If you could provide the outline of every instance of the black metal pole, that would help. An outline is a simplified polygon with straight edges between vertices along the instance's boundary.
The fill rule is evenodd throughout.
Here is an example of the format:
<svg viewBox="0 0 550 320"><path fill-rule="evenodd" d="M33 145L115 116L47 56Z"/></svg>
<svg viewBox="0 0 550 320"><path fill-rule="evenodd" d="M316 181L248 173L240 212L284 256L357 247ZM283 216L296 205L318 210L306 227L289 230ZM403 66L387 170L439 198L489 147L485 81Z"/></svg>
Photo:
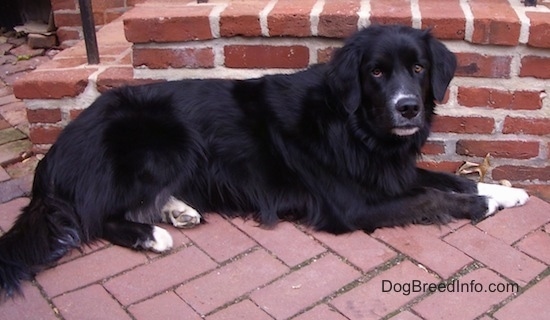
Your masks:
<svg viewBox="0 0 550 320"><path fill-rule="evenodd" d="M83 31L86 49L87 55L88 64L99 64L100 60L99 55L96 34L95 30L95 26L92 9L91 0L79 0L80 11Z"/></svg>

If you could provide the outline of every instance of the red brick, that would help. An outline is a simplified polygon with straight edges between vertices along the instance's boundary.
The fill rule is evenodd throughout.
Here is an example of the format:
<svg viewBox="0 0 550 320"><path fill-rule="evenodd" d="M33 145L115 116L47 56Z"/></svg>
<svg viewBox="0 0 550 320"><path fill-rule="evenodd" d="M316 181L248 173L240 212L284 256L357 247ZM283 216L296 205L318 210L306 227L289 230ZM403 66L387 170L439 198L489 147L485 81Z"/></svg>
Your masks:
<svg viewBox="0 0 550 320"><path fill-rule="evenodd" d="M61 113L60 109L34 109L36 110L27 109L27 118L30 123L56 123L61 121Z"/></svg>
<svg viewBox="0 0 550 320"><path fill-rule="evenodd" d="M108 24L112 22L118 18L124 13L126 12L128 8L115 8L113 9L109 9L104 12L104 20L105 24Z"/></svg>
<svg viewBox="0 0 550 320"><path fill-rule="evenodd" d="M550 295L550 277L546 277L538 283L534 285L531 289L513 300L495 313L494 315L497 319L502 320L525 319L550 319L550 308L548 308L548 298Z"/></svg>
<svg viewBox="0 0 550 320"><path fill-rule="evenodd" d="M179 284L199 274L212 269L218 266L211 259L195 247L189 247L178 252L161 258L150 263L136 268L120 276L114 278L108 281L104 284L105 288L123 305L128 305L147 297L153 293L157 293ZM156 277L150 277L153 273Z"/></svg>
<svg viewBox="0 0 550 320"><path fill-rule="evenodd" d="M219 215L215 214L207 215L208 224L201 227L193 228L188 230L184 230L184 234L190 238L194 243L216 261L221 262L238 255L254 247L256 243L239 230L233 226L226 220Z"/></svg>
<svg viewBox="0 0 550 320"><path fill-rule="evenodd" d="M385 245L377 241L372 237L361 231L356 231L356 232L340 235L333 235L328 233L320 232L313 233L313 236L330 248L338 254L346 258L350 262L362 270L367 272L384 263L396 257L396 253ZM357 254L359 252L362 254Z"/></svg>
<svg viewBox="0 0 550 320"><path fill-rule="evenodd" d="M75 12L57 11L58 12L54 12L54 17L56 25L62 26L65 27L80 27L81 25L81 17L79 12Z"/></svg>
<svg viewBox="0 0 550 320"><path fill-rule="evenodd" d="M15 82L13 89L16 97L22 99L59 99L65 97L74 97L82 93L88 84L88 77L97 70L94 68L87 68L85 69L74 69L36 72L32 72Z"/></svg>
<svg viewBox="0 0 550 320"><path fill-rule="evenodd" d="M438 171L453 173L457 170L462 163L463 162L457 161L419 161L418 163L417 161L417 166L424 169Z"/></svg>
<svg viewBox="0 0 550 320"><path fill-rule="evenodd" d="M456 52L455 54L458 60L456 74L458 76L478 77L497 78L510 78L510 74L511 56L496 56L474 53Z"/></svg>
<svg viewBox="0 0 550 320"><path fill-rule="evenodd" d="M511 105L512 99L512 95L502 91L486 88L464 88L460 87L458 93L458 102L466 106L472 106L497 107L505 105Z"/></svg>
<svg viewBox="0 0 550 320"><path fill-rule="evenodd" d="M507 116L504 122L503 133L526 134L541 135L545 135L550 134L550 118L518 118Z"/></svg>
<svg viewBox="0 0 550 320"><path fill-rule="evenodd" d="M530 27L529 34L528 45L535 47L550 48L550 13L546 12L526 12L527 17L530 19Z"/></svg>
<svg viewBox="0 0 550 320"><path fill-rule="evenodd" d="M292 319L295 320L317 320L321 319L332 320L345 320L347 319L335 310L325 304L321 304L306 312Z"/></svg>
<svg viewBox="0 0 550 320"><path fill-rule="evenodd" d="M54 59L47 63L37 67L37 70L41 70L44 71L53 69L66 68L73 68L81 66L85 66L87 63L87 58L82 55L77 55L75 56L63 57L55 56Z"/></svg>
<svg viewBox="0 0 550 320"><path fill-rule="evenodd" d="M408 1L396 0L388 0L384 1L371 1L371 15L370 19L371 23L376 24L399 24L411 26L412 24L412 17L411 6Z"/></svg>
<svg viewBox="0 0 550 320"><path fill-rule="evenodd" d="M419 6L422 19L422 29L432 28L432 34L439 39L455 39L460 40L464 39L465 33L465 17L460 5L460 0L446 1L445 4L445 10L441 10L441 1L437 0L419 0Z"/></svg>
<svg viewBox="0 0 550 320"><path fill-rule="evenodd" d="M119 304L99 285L93 285L83 289L68 293L52 300L63 317L63 318L68 320L91 319L98 319L105 318L107 315L113 319L131 319L129 315L123 310L121 309Z"/></svg>
<svg viewBox="0 0 550 320"><path fill-rule="evenodd" d="M62 264L76 259L92 253L110 246L110 243L104 240L99 240L92 243L81 248L72 249L59 260L57 264Z"/></svg>
<svg viewBox="0 0 550 320"><path fill-rule="evenodd" d="M118 59L117 60L120 65L127 66L131 66L132 64L132 56L133 50L129 51L131 52L127 52L124 54Z"/></svg>
<svg viewBox="0 0 550 320"><path fill-rule="evenodd" d="M493 237L473 226L466 225L457 232L451 234L444 238L445 241L499 273L522 286L524 286L546 268L546 266L504 243L499 239Z"/></svg>
<svg viewBox="0 0 550 320"><path fill-rule="evenodd" d="M546 181L550 181L550 166L540 167L523 166L505 165L500 166L496 167L492 170L492 176L494 180L508 179L514 181L533 180Z"/></svg>
<svg viewBox="0 0 550 320"><path fill-rule="evenodd" d="M550 234L546 232L542 231L536 231L528 236L517 244L517 248L528 255L537 259L547 264L550 264L550 251L547 249L550 248ZM548 229L548 225L546 228Z"/></svg>
<svg viewBox="0 0 550 320"><path fill-rule="evenodd" d="M206 318L208 320L231 320L240 319L269 320L273 319L270 316L249 300L246 300L230 306Z"/></svg>
<svg viewBox="0 0 550 320"><path fill-rule="evenodd" d="M147 262L147 259L144 254L132 251L121 247L114 246L93 253L47 270L38 274L36 279L44 289L47 294L52 297L57 295L95 282L111 276L115 274ZM86 273L81 271L86 269Z"/></svg>
<svg viewBox="0 0 550 320"><path fill-rule="evenodd" d="M178 319L199 320L203 319L179 297L173 292L171 291L128 307L128 311L138 320L159 319ZM178 270L184 269L184 266L180 266Z"/></svg>
<svg viewBox="0 0 550 320"><path fill-rule="evenodd" d="M13 94L13 91L11 87L4 83L1 83L0 86L0 97L4 97L4 96Z"/></svg>
<svg viewBox="0 0 550 320"><path fill-rule="evenodd" d="M34 125L30 127L30 139L33 144L50 144L54 143L59 135L63 129L62 127L49 125L39 126Z"/></svg>
<svg viewBox="0 0 550 320"><path fill-rule="evenodd" d="M117 8L121 8L125 6L125 0L92 0L92 6L93 12L103 12L107 10L108 9Z"/></svg>
<svg viewBox="0 0 550 320"><path fill-rule="evenodd" d="M130 6L136 6L137 4L141 4L147 2L147 0L127 0L127 5ZM178 1L178 3L182 3L189 2L192 0L182 0L183 1ZM197 2L197 0L193 0L193 1Z"/></svg>
<svg viewBox="0 0 550 320"><path fill-rule="evenodd" d="M360 273L340 260L335 255L327 255L263 288L251 294L251 299L255 302L276 319L286 319L296 314L300 311L317 302L360 277ZM333 271L338 269L338 273Z"/></svg>
<svg viewBox="0 0 550 320"><path fill-rule="evenodd" d="M20 100L16 98L14 94L8 94L10 95L1 96L0 99L0 106L4 106L5 105L14 103L19 102L20 102Z"/></svg>
<svg viewBox="0 0 550 320"><path fill-rule="evenodd" d="M414 225L414 228L419 230L415 232L424 233L430 236L437 238L442 238L450 233L455 232L463 226L472 222L466 219L459 219L450 222L444 225L437 225L433 224L427 225Z"/></svg>
<svg viewBox="0 0 550 320"><path fill-rule="evenodd" d="M289 36L306 37L311 35L310 12L317 0L304 0L300 1L290 0L279 0L270 12L268 16L268 20L269 36Z"/></svg>
<svg viewBox="0 0 550 320"><path fill-rule="evenodd" d="M406 295L403 291L393 290L383 292L382 284L389 280L393 285L398 285L409 284L414 281L418 281L421 283L439 283L438 279L415 265L409 261L405 260L399 264L379 274L373 278L353 289L334 299L331 304L349 319L380 319L391 313L396 311L401 307L410 301L424 294L424 292L410 292Z"/></svg>
<svg viewBox="0 0 550 320"><path fill-rule="evenodd" d="M220 35L224 37L245 36L249 37L260 36L262 35L259 17L260 13L269 2L269 0L258 0L256 1L232 1L220 15Z"/></svg>
<svg viewBox="0 0 550 320"><path fill-rule="evenodd" d="M538 156L539 152L539 143L534 141L491 141L469 140L459 140L456 145L456 153L462 155L484 157L489 153L490 153L492 157L500 158L529 159Z"/></svg>
<svg viewBox="0 0 550 320"><path fill-rule="evenodd" d="M526 190L531 196L535 196L549 203L550 203L550 185L545 184L541 183L537 184L535 183L533 183L528 184L516 184L516 186L526 189Z"/></svg>
<svg viewBox="0 0 550 320"><path fill-rule="evenodd" d="M519 75L521 77L533 77L543 79L550 79L550 58L530 55L526 55L521 60L521 69Z"/></svg>
<svg viewBox="0 0 550 320"><path fill-rule="evenodd" d="M487 107L520 110L536 110L542 108L542 101L541 92L537 91L507 91L490 88L476 87L459 87L457 96L459 105L471 107Z"/></svg>
<svg viewBox="0 0 550 320"><path fill-rule="evenodd" d="M317 52L317 62L320 63L326 63L330 61L334 52L337 49L333 47L329 47L327 48L319 49Z"/></svg>
<svg viewBox="0 0 550 320"><path fill-rule="evenodd" d="M2 319L31 319L52 320L59 319L54 312L47 301L42 296L40 290L29 282L24 282L21 289L25 297L17 297L13 299L3 299L1 309L2 307Z"/></svg>
<svg viewBox="0 0 550 320"><path fill-rule="evenodd" d="M354 33L357 29L357 23L359 18L357 13L360 8L360 0L344 0L342 1L329 1L325 2L323 9L319 16L318 31L318 35L321 36L335 38L344 38Z"/></svg>
<svg viewBox="0 0 550 320"><path fill-rule="evenodd" d="M182 68L214 68L214 53L212 48L144 48L134 47L133 52L133 64L135 68L144 65L152 69Z"/></svg>
<svg viewBox="0 0 550 320"><path fill-rule="evenodd" d="M445 152L445 143L440 141L427 141L423 147L422 148L422 153L425 154L435 155L440 154L444 154Z"/></svg>
<svg viewBox="0 0 550 320"><path fill-rule="evenodd" d="M8 174L4 168L0 166L0 182L3 182L7 180L11 179L10 175ZM10 127L8 123L8 128ZM0 130L4 129L4 128L0 129ZM1 125L0 127L1 128Z"/></svg>
<svg viewBox="0 0 550 320"><path fill-rule="evenodd" d="M78 30L75 30L71 28L65 27L59 27L56 31L56 35L58 38L59 43L63 46L64 42L78 40L80 39L80 34Z"/></svg>
<svg viewBox="0 0 550 320"><path fill-rule="evenodd" d="M57 10L77 10L77 4L76 6L77 1L73 0L51 0L50 3L51 1L52 10L56 11Z"/></svg>
<svg viewBox="0 0 550 320"><path fill-rule="evenodd" d="M96 25L97 26L101 26L105 24L105 16L104 12L93 12L92 14L94 21Z"/></svg>
<svg viewBox="0 0 550 320"><path fill-rule="evenodd" d="M248 45L228 45L224 47L225 65L230 68L303 68L308 66L309 62L309 47L299 45L289 46Z"/></svg>
<svg viewBox="0 0 550 320"><path fill-rule="evenodd" d="M296 228L292 223L286 222L281 222L272 229L265 229L260 227L254 222L250 220L244 221L241 219L233 219L233 223L243 231L253 238L265 248L274 254L285 263L290 266L294 266L326 251L322 246L315 242L312 238Z"/></svg>
<svg viewBox="0 0 550 320"><path fill-rule="evenodd" d="M139 85L156 82L162 82L166 80L158 79L134 79L134 69L130 65L125 67L112 67L108 68L101 73L99 75L97 79L97 88L99 92L105 92L113 88L119 87L127 85ZM72 116L71 114L71 119L75 119Z"/></svg>
<svg viewBox="0 0 550 320"><path fill-rule="evenodd" d="M51 148L52 144L39 144L41 145L34 144L36 145L32 145L32 152L36 154L46 154L49 150Z"/></svg>
<svg viewBox="0 0 550 320"><path fill-rule="evenodd" d="M432 126L432 131L435 132L466 133L486 133L484 134L492 133L494 129L494 118L471 116L443 116L439 115L434 118Z"/></svg>
<svg viewBox="0 0 550 320"><path fill-rule="evenodd" d="M69 120L71 120L71 121L77 118L84 110L85 109L73 109L69 111Z"/></svg>
<svg viewBox="0 0 550 320"><path fill-rule="evenodd" d="M531 197L529 201L522 208L504 210L496 215L477 224L478 228L499 239L509 244L513 243L520 239L530 232L539 228L550 221L550 204L547 203L535 197Z"/></svg>
<svg viewBox="0 0 550 320"><path fill-rule="evenodd" d="M163 42L173 42L197 40L206 40L214 38L210 29L209 14L213 7L211 6L181 6L139 6L134 8L125 15L124 24L125 35L127 40L134 43Z"/></svg>
<svg viewBox="0 0 550 320"><path fill-rule="evenodd" d="M102 27L97 33L97 40L101 45L99 49L101 55L105 54L102 50L118 50L117 54L125 51L131 47L131 43L129 43L125 36L124 31L123 21L120 20L115 22L108 24Z"/></svg>
<svg viewBox="0 0 550 320"><path fill-rule="evenodd" d="M504 45L517 45L519 42L520 29L521 25L516 13L507 0L494 0L490 1L482 0L474 0L469 1L470 7L474 16L474 30L472 38L472 43Z"/></svg>
<svg viewBox="0 0 550 320"><path fill-rule="evenodd" d="M422 227L411 226L406 228L388 228L375 231L374 236L379 239L390 245L404 254L412 258L438 274L444 279L448 279L458 271L473 261L473 260L455 248L439 239L436 236L426 233ZM437 251L439 254L432 254Z"/></svg>
<svg viewBox="0 0 550 320"><path fill-rule="evenodd" d="M514 91L513 94L513 99L512 103L510 107L511 109L524 110L536 110L542 108L542 99L544 92L542 91Z"/></svg>
<svg viewBox="0 0 550 320"><path fill-rule="evenodd" d="M257 250L216 270L202 277L185 284L176 290L176 293L190 305L195 310L203 315L208 313L254 289L269 282L285 273L289 269L269 254L262 250Z"/></svg>
<svg viewBox="0 0 550 320"><path fill-rule="evenodd" d="M506 283L504 279L488 269L477 269L455 281L456 288L464 288L462 289L451 289L454 287L448 287L452 290L462 290L455 292L437 292L411 308L425 319L474 319L491 309L492 306L513 293L511 292L489 292L489 286ZM474 284L473 289L469 290L471 282ZM479 292L475 291L475 287L480 288Z"/></svg>

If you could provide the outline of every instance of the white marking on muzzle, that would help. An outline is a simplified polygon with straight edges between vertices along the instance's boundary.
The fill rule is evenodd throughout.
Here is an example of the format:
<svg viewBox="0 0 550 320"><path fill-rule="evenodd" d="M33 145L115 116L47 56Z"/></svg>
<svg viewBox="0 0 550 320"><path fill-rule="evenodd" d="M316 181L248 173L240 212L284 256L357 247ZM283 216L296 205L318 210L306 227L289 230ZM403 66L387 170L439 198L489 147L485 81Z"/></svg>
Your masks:
<svg viewBox="0 0 550 320"><path fill-rule="evenodd" d="M401 100L406 99L414 99L418 98L413 94L407 93L401 92L403 91L399 91L390 99L392 108L396 108L396 107ZM395 135L402 136L409 136L414 134L420 129L417 127L404 127L400 128L398 127L392 129L392 133Z"/></svg>
<svg viewBox="0 0 550 320"><path fill-rule="evenodd" d="M410 128L394 128L392 129L392 133L399 136L407 136L415 134L419 129L418 127L412 127Z"/></svg>

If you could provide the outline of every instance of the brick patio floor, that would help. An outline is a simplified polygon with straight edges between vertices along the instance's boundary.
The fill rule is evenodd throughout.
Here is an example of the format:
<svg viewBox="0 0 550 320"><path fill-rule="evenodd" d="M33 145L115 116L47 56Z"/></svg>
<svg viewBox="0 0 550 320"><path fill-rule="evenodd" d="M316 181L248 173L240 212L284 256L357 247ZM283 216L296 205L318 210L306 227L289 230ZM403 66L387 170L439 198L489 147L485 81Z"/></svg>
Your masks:
<svg viewBox="0 0 550 320"><path fill-rule="evenodd" d="M499 319L550 319L550 204L535 196L523 207L505 210L474 226L466 221L458 221L444 227L424 226L377 230L372 236L359 232L338 236L315 232L290 223L282 223L272 230L263 230L252 222L209 215L208 223L191 230L182 230L166 227L175 239L175 249L166 254L133 251L99 242L65 256L57 266L40 273L35 280L24 284L24 298L17 298L0 304L1 319L255 319ZM0 83L0 227L3 232L9 228L22 206L26 205L36 157L20 156L31 147L26 136L26 122L23 104L12 96L9 78Z"/></svg>

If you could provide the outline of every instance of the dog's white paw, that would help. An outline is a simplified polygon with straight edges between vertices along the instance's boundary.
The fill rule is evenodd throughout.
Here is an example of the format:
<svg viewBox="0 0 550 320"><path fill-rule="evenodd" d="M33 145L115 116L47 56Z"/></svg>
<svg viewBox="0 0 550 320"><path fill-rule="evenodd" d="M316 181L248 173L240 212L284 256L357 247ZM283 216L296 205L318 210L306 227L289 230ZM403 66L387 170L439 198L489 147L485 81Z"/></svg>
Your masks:
<svg viewBox="0 0 550 320"><path fill-rule="evenodd" d="M196 225L200 224L201 216L195 209L188 205L186 203L171 196L167 203L166 203L162 209L162 218L164 222L169 223L178 228L190 228Z"/></svg>
<svg viewBox="0 0 550 320"><path fill-rule="evenodd" d="M143 246L147 249L160 253L170 250L173 246L173 240L171 236L168 231L160 227L154 226L153 229L153 236L154 240L149 240L145 242Z"/></svg>
<svg viewBox="0 0 550 320"><path fill-rule="evenodd" d="M478 194L488 197L488 210L486 216L492 215L497 211L501 209L524 205L529 198L529 196L526 191L522 189L516 188L493 184L479 183L477 185L478 190Z"/></svg>
<svg viewBox="0 0 550 320"><path fill-rule="evenodd" d="M499 205L497 201L492 198L487 197L487 203L488 209L486 213L485 212L485 217L486 217L490 216L496 213L499 209Z"/></svg>

